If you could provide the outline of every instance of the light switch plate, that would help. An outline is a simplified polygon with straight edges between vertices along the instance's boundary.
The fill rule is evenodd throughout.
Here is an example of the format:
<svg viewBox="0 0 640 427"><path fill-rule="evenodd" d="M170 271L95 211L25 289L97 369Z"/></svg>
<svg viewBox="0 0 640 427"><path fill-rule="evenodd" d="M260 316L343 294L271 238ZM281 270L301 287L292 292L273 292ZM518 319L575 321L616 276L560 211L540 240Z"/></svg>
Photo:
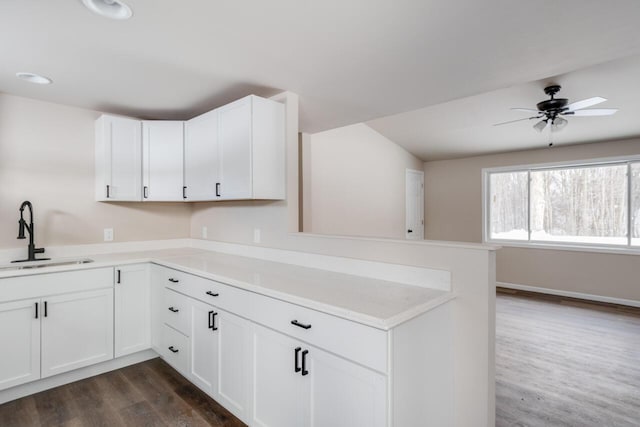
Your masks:
<svg viewBox="0 0 640 427"><path fill-rule="evenodd" d="M202 226L202 230L201 235L203 239L207 239L208 235L208 230L206 226Z"/></svg>
<svg viewBox="0 0 640 427"><path fill-rule="evenodd" d="M113 241L114 237L114 232L113 228L105 228L104 231L104 242Z"/></svg>
<svg viewBox="0 0 640 427"><path fill-rule="evenodd" d="M254 235L253 239L254 243L261 243L261 230L258 228L254 228Z"/></svg>

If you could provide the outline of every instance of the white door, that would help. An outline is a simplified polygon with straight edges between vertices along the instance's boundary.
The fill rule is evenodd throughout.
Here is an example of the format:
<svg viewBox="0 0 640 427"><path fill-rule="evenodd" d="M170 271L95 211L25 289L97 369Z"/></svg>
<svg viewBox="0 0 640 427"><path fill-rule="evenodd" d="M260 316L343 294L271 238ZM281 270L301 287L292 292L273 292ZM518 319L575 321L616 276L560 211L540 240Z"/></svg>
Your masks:
<svg viewBox="0 0 640 427"><path fill-rule="evenodd" d="M424 171L406 169L406 227L405 234L407 239L418 240L424 239Z"/></svg>
<svg viewBox="0 0 640 427"><path fill-rule="evenodd" d="M183 151L184 129L182 121L143 121L143 201L183 201Z"/></svg>
<svg viewBox="0 0 640 427"><path fill-rule="evenodd" d="M21 301L0 304L0 341L2 345L2 354L0 358L0 390L35 380L40 379L40 326L41 306L39 298Z"/></svg>
<svg viewBox="0 0 640 427"><path fill-rule="evenodd" d="M145 264L116 267L115 274L114 300L115 306L115 352L115 358L150 348L151 344L150 305L150 288L149 267Z"/></svg>
<svg viewBox="0 0 640 427"><path fill-rule="evenodd" d="M65 295L43 298L41 330L41 365L43 378L108 360L113 359L113 288L95 291L74 293Z"/></svg>
<svg viewBox="0 0 640 427"><path fill-rule="evenodd" d="M216 185L218 181L218 110L213 110L190 120L185 123L184 166L184 184L186 188L185 193L188 201L216 200Z"/></svg>
<svg viewBox="0 0 640 427"><path fill-rule="evenodd" d="M141 141L141 121L113 116L104 116L105 122L103 128L105 144L105 149L106 199L116 201L141 201L142 186L141 182L142 174L142 167L141 156L142 152Z"/></svg>
<svg viewBox="0 0 640 427"><path fill-rule="evenodd" d="M218 337L213 328L214 316L217 312L215 308L207 304L191 299L190 298L191 334L191 350L190 377L191 381L208 394L214 397L214 387L216 382L218 349L218 345L217 341Z"/></svg>
<svg viewBox="0 0 640 427"><path fill-rule="evenodd" d="M294 340L282 334L258 325L254 325L253 346L254 344L253 377L254 390L252 418L250 425L264 427L305 427L308 423L309 382L302 376L301 367L302 347Z"/></svg>
<svg viewBox="0 0 640 427"><path fill-rule="evenodd" d="M221 200L240 199L252 198L252 154L251 150L252 138L252 97L245 97L219 109L219 153L220 159L219 192Z"/></svg>
<svg viewBox="0 0 640 427"><path fill-rule="evenodd" d="M217 383L215 389L215 399L239 418L247 421L250 406L251 390L251 357L252 324L246 320L222 310L216 310L217 314L213 320L213 324L217 338Z"/></svg>
<svg viewBox="0 0 640 427"><path fill-rule="evenodd" d="M309 352L306 356L309 374L306 378L310 383L310 426L315 427L386 427L386 380L385 376L356 364L313 347L308 347Z"/></svg>

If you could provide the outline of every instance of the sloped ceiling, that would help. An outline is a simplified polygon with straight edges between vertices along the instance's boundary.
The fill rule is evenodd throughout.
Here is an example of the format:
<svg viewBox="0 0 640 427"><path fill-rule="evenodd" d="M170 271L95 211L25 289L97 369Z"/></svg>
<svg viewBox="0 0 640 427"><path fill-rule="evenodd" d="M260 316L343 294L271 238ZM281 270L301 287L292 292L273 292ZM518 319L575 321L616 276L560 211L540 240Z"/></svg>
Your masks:
<svg viewBox="0 0 640 427"><path fill-rule="evenodd" d="M0 53L0 92L146 118L185 119L251 92L266 96L281 90L292 90L301 96L301 130L314 132L420 108L554 76L618 58L640 54L640 1L618 0L614 3L597 0L530 1L498 0L348 0L233 0L195 0L183 1L127 0L135 15L128 21L112 21L93 14L83 7L81 1L4 0L0 2ZM15 72L30 71L50 76L55 82L52 86L37 86L15 79ZM599 93L598 87L587 90L567 87L567 95L581 97ZM526 97L509 100L508 105L538 99L539 92L530 88Z"/></svg>
<svg viewBox="0 0 640 427"><path fill-rule="evenodd" d="M490 92L367 122L369 126L425 161L465 157L476 155L547 147L550 136L555 146L612 140L640 136L640 85L638 81L640 74L640 55L587 68L551 78ZM562 88L557 97L568 98L570 102L597 96L608 98L606 102L592 108L620 108L616 115L601 117L568 117L569 124L561 131L551 134L546 129L541 135L531 127L539 120L528 120L500 126L493 124L532 116L523 112L510 111L511 107L535 108L535 103L549 98L542 90L551 83L561 84Z"/></svg>

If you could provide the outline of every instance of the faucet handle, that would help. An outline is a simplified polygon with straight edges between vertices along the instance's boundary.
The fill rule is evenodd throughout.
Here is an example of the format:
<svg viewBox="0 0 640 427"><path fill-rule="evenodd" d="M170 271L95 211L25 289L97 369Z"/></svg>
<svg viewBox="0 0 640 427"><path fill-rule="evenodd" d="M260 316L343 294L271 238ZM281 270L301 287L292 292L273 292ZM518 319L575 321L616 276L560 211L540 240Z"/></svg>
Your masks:
<svg viewBox="0 0 640 427"><path fill-rule="evenodd" d="M34 253L43 253L45 252L45 248L34 248Z"/></svg>

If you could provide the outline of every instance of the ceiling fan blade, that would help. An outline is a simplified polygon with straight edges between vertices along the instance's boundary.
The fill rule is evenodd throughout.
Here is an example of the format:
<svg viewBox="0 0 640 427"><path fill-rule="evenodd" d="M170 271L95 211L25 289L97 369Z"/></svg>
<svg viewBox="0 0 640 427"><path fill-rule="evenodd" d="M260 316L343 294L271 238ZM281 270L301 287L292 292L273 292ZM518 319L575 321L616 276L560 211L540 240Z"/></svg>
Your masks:
<svg viewBox="0 0 640 427"><path fill-rule="evenodd" d="M567 107L569 111L573 111L581 109L590 107L601 103L607 101L607 99L600 97L594 97L575 102L568 105Z"/></svg>
<svg viewBox="0 0 640 427"><path fill-rule="evenodd" d="M612 109L587 109L575 111L571 111L562 113L563 115L580 116L606 116L615 114L619 110L614 108Z"/></svg>
<svg viewBox="0 0 640 427"><path fill-rule="evenodd" d="M523 118L509 121L495 124L492 126L499 126L512 123L528 120L536 119L542 117L540 116L535 116L533 117Z"/></svg>
<svg viewBox="0 0 640 427"><path fill-rule="evenodd" d="M540 113L540 111L536 109L526 108L511 108L511 110L515 111L519 111L532 113L536 113L536 114Z"/></svg>

